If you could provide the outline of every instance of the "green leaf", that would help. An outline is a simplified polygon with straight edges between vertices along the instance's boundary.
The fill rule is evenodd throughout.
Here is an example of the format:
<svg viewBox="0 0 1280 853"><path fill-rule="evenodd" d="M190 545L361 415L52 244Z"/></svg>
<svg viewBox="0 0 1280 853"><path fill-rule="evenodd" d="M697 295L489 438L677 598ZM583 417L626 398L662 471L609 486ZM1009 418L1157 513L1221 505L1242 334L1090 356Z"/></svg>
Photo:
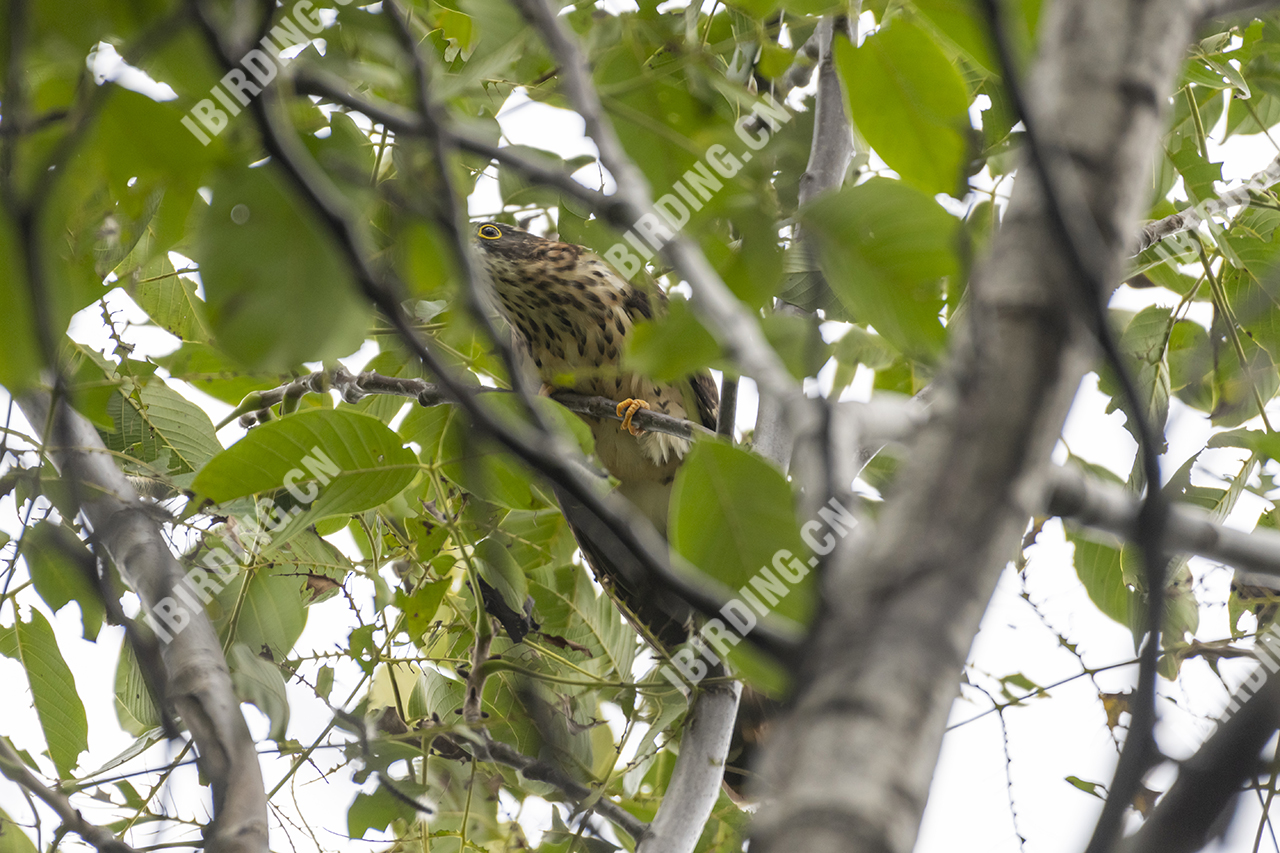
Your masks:
<svg viewBox="0 0 1280 853"><path fill-rule="evenodd" d="M999 62L991 55L991 36L979 15L979 11L971 0L913 0L912 4L948 41L952 42L966 59L979 67L988 74L998 74L1000 70Z"/></svg>
<svg viewBox="0 0 1280 853"><path fill-rule="evenodd" d="M403 447L401 439L376 418L343 410L327 411L311 410L255 427L241 440L209 461L200 471L190 488L217 503L285 487L297 503L286 510L293 518L272 527L283 539L322 518L368 510L397 495L416 478L419 466L412 452Z"/></svg>
<svg viewBox="0 0 1280 853"><path fill-rule="evenodd" d="M1211 330L1210 338L1218 348L1214 374L1215 405L1210 413L1213 426L1236 427L1258 415L1258 397L1265 403L1273 397L1280 386L1280 376L1269 353L1247 334L1237 333L1239 344L1244 356L1243 365L1232 344L1228 342L1228 333L1219 326Z"/></svg>
<svg viewBox="0 0 1280 853"><path fill-rule="evenodd" d="M557 636L586 648L591 662L583 665L604 677L614 676L629 679L637 648L637 634L627 624L608 596L601 594L581 568L573 565L564 565L554 568L543 568L530 573L528 581L543 634Z"/></svg>
<svg viewBox="0 0 1280 853"><path fill-rule="evenodd" d="M316 678L315 692L318 697L322 699L327 700L332 690L334 682L334 668L327 664L319 668Z"/></svg>
<svg viewBox="0 0 1280 853"><path fill-rule="evenodd" d="M169 387L160 378L154 377L141 390L137 396L120 394L109 405L108 409L115 421L115 430L101 433L108 449L132 456L144 462L163 460L168 464L160 473L168 473L179 485L190 480L189 476L223 450L210 419L204 411Z"/></svg>
<svg viewBox="0 0 1280 853"><path fill-rule="evenodd" d="M1104 615L1132 630L1142 621L1141 605L1137 594L1131 587L1135 579L1125 577L1118 540L1107 544L1070 532L1067 539L1074 545L1074 564L1076 572L1090 599Z"/></svg>
<svg viewBox="0 0 1280 853"><path fill-rule="evenodd" d="M236 565L227 568L239 573L217 593L215 603L210 606L216 627L223 639L234 629L233 639L246 645L257 653L268 651L277 660L283 660L291 651L307 622L307 604L319 600L310 584L324 581L339 585L353 568L348 558L312 530L304 530L272 548L271 562L242 568ZM210 537L206 544L236 550L233 542L244 541L252 545L256 540L250 525L253 519L245 517L229 522L226 536L221 539ZM204 554L200 554L194 562L202 563Z"/></svg>
<svg viewBox="0 0 1280 853"><path fill-rule="evenodd" d="M1214 183L1222 181L1222 163L1210 163L1203 156L1196 141L1190 138L1184 138L1180 149L1171 155L1171 159L1184 181L1184 186L1192 203L1198 203L1217 196Z"/></svg>
<svg viewBox="0 0 1280 853"><path fill-rule="evenodd" d="M172 353L153 359L156 363L165 368L173 378L188 382L198 389L225 403L236 405L251 391L275 388L288 378L283 374L257 373L245 371L228 357L211 345L194 342L188 342Z"/></svg>
<svg viewBox="0 0 1280 853"><path fill-rule="evenodd" d="M352 281L345 258L338 252L333 236L315 221L312 214L286 191L271 165L262 168L226 170L212 183L213 200L194 241L192 254L198 262L208 301L209 319L221 347L247 365L268 370L287 370L305 361L316 361L348 355L361 346L371 313Z"/></svg>
<svg viewBox="0 0 1280 853"><path fill-rule="evenodd" d="M79 754L88 748L86 714L72 675L59 649L51 625L38 610L32 610L30 621L17 620L10 629L0 629L0 634L8 633L11 639L0 643L7 655L18 658L25 670L50 756L61 778L69 777L76 765Z"/></svg>
<svg viewBox="0 0 1280 853"><path fill-rule="evenodd" d="M1263 458L1272 460L1280 459L1280 435L1256 430L1241 430L1219 433L1210 437L1207 447L1237 447L1249 449Z"/></svg>
<svg viewBox="0 0 1280 853"><path fill-rule="evenodd" d="M835 343L833 354L841 364L851 366L864 365L873 370L881 370L892 366L898 359L898 355L883 338L857 326L853 326Z"/></svg>
<svg viewBox="0 0 1280 853"><path fill-rule="evenodd" d="M528 591L527 583L524 572L501 543L492 538L487 538L475 546L475 552L477 568L483 580L498 591L509 608L518 613L523 610Z"/></svg>
<svg viewBox="0 0 1280 853"><path fill-rule="evenodd" d="M790 488L784 476L768 462L740 448L711 442L696 443L678 472L673 489L671 511L671 542L675 550L711 577L735 588L747 582L763 566L770 565L776 552L784 547L799 555L809 553L800 537ZM792 601L782 612L795 618L806 615L807 601Z"/></svg>
<svg viewBox="0 0 1280 853"><path fill-rule="evenodd" d="M156 325L184 341L207 343L210 339L204 301L196 294L197 284L190 279L175 272L167 256L160 256L154 264L144 268L143 273L126 288L130 295Z"/></svg>
<svg viewBox="0 0 1280 853"><path fill-rule="evenodd" d="M357 793L355 799L349 808L347 817L349 838L360 839L371 829L381 832L386 830L395 819L410 819L412 810L408 806L393 796L388 790L380 787L371 794Z"/></svg>
<svg viewBox="0 0 1280 853"><path fill-rule="evenodd" d="M130 643L126 642L122 644L114 681L114 704L118 722L125 731L139 738L161 725L161 718L142 673Z"/></svg>
<svg viewBox="0 0 1280 853"><path fill-rule="evenodd" d="M410 438L421 445L424 464L438 463L446 477L466 490L491 503L517 510L542 509L555 503L530 469L472 428L469 419L450 405L432 409L414 409L406 418L400 429ZM553 401L539 397L533 402L550 422L559 424L589 453L592 445L589 427L578 417ZM479 399L494 415L521 429L527 428L521 402L514 394L484 394Z"/></svg>
<svg viewBox="0 0 1280 853"><path fill-rule="evenodd" d="M966 86L955 67L931 38L909 21L899 18L871 35L857 49L843 39L835 41L835 57L855 126L885 162L908 182L929 193L961 193L969 146L965 138L970 129Z"/></svg>
<svg viewBox="0 0 1280 853"><path fill-rule="evenodd" d="M26 531L22 544L32 582L38 594L55 613L71 601L76 601L80 607L84 638L90 640L96 639L105 614L105 609L97 589L87 572L96 570L95 560L83 541L69 528L47 521L40 521Z"/></svg>
<svg viewBox="0 0 1280 853"><path fill-rule="evenodd" d="M860 323L868 324L904 354L929 361L940 355L946 338L940 315L944 305L942 279L960 274L954 247L959 223L927 195L899 181L877 179L818 198L801 212L804 226L817 240L829 284Z"/></svg>
<svg viewBox="0 0 1280 853"><path fill-rule="evenodd" d="M1167 356L1171 390L1185 403L1201 411L1209 411L1212 407L1213 350L1207 331L1197 323L1187 320L1178 320L1170 331Z"/></svg>
<svg viewBox="0 0 1280 853"><path fill-rule="evenodd" d="M532 470L491 442L477 436L468 419L450 410L446 429L439 450L439 456L424 461L438 461L442 472L450 481L483 500L510 509L542 509L553 505L553 499Z"/></svg>
<svg viewBox="0 0 1280 853"><path fill-rule="evenodd" d="M11 226L9 217L0 217L0 337L4 342L5 357L0 360L0 385L14 392L19 391L35 380L39 369L44 363L37 337L39 326L36 322L25 270L21 262L20 244Z"/></svg>
<svg viewBox="0 0 1280 853"><path fill-rule="evenodd" d="M37 847L18 825L4 810L0 808L0 853L38 853Z"/></svg>
<svg viewBox="0 0 1280 853"><path fill-rule="evenodd" d="M232 683L237 697L242 701L251 703L266 715L270 722L269 739L280 741L285 735L289 718L289 708L284 679L279 667L256 654L243 644L237 643L231 647L228 662L231 668Z"/></svg>
<svg viewBox="0 0 1280 853"><path fill-rule="evenodd" d="M1106 799L1099 791L1106 791L1106 786L1101 783L1092 782L1088 782L1075 776L1066 776L1065 781L1077 788L1100 799Z"/></svg>
<svg viewBox="0 0 1280 853"><path fill-rule="evenodd" d="M1169 367L1165 358L1171 325L1171 310L1151 305L1130 319L1121 337L1119 347L1121 351L1137 359L1136 370L1132 368L1137 389L1148 421L1157 434L1163 435L1164 426L1168 418L1171 383ZM1128 415L1130 411L1129 404L1122 393L1118 381L1111 370L1103 368L1100 372L1100 390L1111 397L1106 412L1121 410ZM1127 417L1125 427L1136 436L1136 427L1132 417Z"/></svg>
<svg viewBox="0 0 1280 853"><path fill-rule="evenodd" d="M815 376L829 359L833 348L822 339L817 318L782 314L770 314L763 318L761 324L765 337L781 358L791 374L798 379Z"/></svg>
<svg viewBox="0 0 1280 853"><path fill-rule="evenodd" d="M515 206L534 204L549 206L556 206L559 202L559 193L555 189L530 181L517 169L501 165L498 170L498 189L504 205ZM581 164L570 167L560 156L551 152L526 145L512 145L507 148L512 154L523 155L531 161L556 170L575 171Z"/></svg>
<svg viewBox="0 0 1280 853"><path fill-rule="evenodd" d="M436 614L450 586L448 579L423 583L412 594L406 593L402 590L395 590L395 605L405 616L405 629L415 644L421 644L425 635L429 633L436 619Z"/></svg>
<svg viewBox="0 0 1280 853"><path fill-rule="evenodd" d="M712 442L698 442L676 475L672 496L670 540L673 548L702 572L735 589L748 588L772 614L804 624L812 613L816 592L809 566L817 562L804 563L809 551L800 536L790 488L784 476L768 462L740 448ZM728 657L734 666L754 681L778 688L781 674L744 642L734 646Z"/></svg>
<svg viewBox="0 0 1280 853"><path fill-rule="evenodd" d="M626 369L659 381L674 381L688 376L716 362L721 355L720 346L692 312L686 300L675 298L670 301L668 315L639 323L628 340L622 356L622 363Z"/></svg>

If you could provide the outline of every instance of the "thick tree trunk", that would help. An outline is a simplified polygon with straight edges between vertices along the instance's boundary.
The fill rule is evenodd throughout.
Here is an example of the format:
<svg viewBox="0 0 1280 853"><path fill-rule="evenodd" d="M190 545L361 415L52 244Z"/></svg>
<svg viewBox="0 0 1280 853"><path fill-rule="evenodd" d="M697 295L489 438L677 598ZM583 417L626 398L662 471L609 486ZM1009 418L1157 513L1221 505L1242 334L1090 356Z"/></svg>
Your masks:
<svg viewBox="0 0 1280 853"><path fill-rule="evenodd" d="M899 471L896 487L875 525L838 551L824 589L829 608L817 630L794 708L769 745L762 774L772 787L754 829L752 851L912 851L963 663L998 577L1017 547L1033 504L1044 489L1051 451L1094 350L1082 317L1082 283L1073 279L1034 174L1024 167L993 250L972 277L970 310L957 329L930 423ZM1168 98L1196 20L1187 4L1122 0L1053 2L1041 23L1043 49L1027 91L1042 138L1060 151L1060 164L1078 184L1073 195L1087 199L1105 246L1111 281L1121 274L1127 242L1148 202L1150 162L1164 127Z"/></svg>

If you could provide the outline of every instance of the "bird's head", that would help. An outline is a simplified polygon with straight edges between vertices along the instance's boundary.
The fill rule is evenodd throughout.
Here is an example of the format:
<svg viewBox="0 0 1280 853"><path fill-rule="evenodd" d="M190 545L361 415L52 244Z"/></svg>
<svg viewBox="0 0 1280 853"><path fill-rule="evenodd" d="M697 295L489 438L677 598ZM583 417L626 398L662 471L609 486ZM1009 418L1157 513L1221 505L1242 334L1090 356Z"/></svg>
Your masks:
<svg viewBox="0 0 1280 853"><path fill-rule="evenodd" d="M531 257L536 251L545 247L551 242L514 226L490 222L476 224L473 231L474 242L484 253L512 259L522 259Z"/></svg>

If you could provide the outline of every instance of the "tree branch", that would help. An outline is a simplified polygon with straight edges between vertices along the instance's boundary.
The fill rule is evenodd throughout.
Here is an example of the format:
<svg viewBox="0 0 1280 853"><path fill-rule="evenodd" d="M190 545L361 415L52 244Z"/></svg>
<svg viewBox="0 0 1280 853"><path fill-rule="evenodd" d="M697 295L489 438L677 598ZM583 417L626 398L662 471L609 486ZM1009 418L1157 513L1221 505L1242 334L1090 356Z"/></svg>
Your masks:
<svg viewBox="0 0 1280 853"><path fill-rule="evenodd" d="M651 834L637 846L637 853L692 853L700 838L719 794L743 688L741 681L731 681L725 684L711 684L698 689L681 736L679 754L670 780L651 827Z"/></svg>
<svg viewBox="0 0 1280 853"><path fill-rule="evenodd" d="M0 773L33 794L51 808L62 822L62 827L77 834L86 842L103 853L137 853L134 849L125 843L108 830L85 820L66 795L47 786L40 782L5 738L0 737Z"/></svg>
<svg viewBox="0 0 1280 853"><path fill-rule="evenodd" d="M311 392L320 393L330 389L338 391L346 403L355 403L371 395L398 396L414 400L423 407L432 407L455 402L440 385L416 378L393 377L369 371L353 374L339 366L329 370L311 373L273 389L256 392L248 397L219 427L240 414L242 426L251 426L260 419L257 414L287 398ZM701 424L642 408L633 417L633 423L644 430L692 440L702 437L714 437L716 433ZM567 391L554 391L550 397L573 413L621 422L622 418L616 411L616 402L607 398L582 395ZM505 389L476 389L476 394L509 394Z"/></svg>
<svg viewBox="0 0 1280 853"><path fill-rule="evenodd" d="M1242 185L1187 209L1144 225L1139 234L1136 251L1141 252L1165 238L1181 232L1194 229L1213 216L1225 214L1230 207L1250 204L1253 190L1261 191L1280 181L1280 157L1276 157L1267 167L1251 176Z"/></svg>
<svg viewBox="0 0 1280 853"><path fill-rule="evenodd" d="M1273 675L1251 696L1242 688L1232 700L1240 709L1217 729L1192 757L1181 763L1177 779L1160 800L1154 811L1134 836L1126 840L1126 853L1194 853L1207 845L1215 831L1223 828L1220 819L1231 807L1243 784L1265 770L1260 754L1280 723L1280 678ZM1266 676L1259 663L1260 675Z"/></svg>
<svg viewBox="0 0 1280 853"><path fill-rule="evenodd" d="M64 478L77 483L82 495L81 509L92 530L150 614L162 601L182 608L189 620L183 629L160 647L169 686L167 697L196 742L201 770L212 788L215 817L206 835L206 848L213 853L256 853L267 850L267 812L265 790L254 744L239 707L218 637L204 609L186 608L177 601L199 601L201 597L170 550L158 523L115 463L94 427L64 402L53 403L47 393L32 392L17 400L28 421L35 425L47 423L54 405L52 434L56 442L44 448Z"/></svg>
<svg viewBox="0 0 1280 853"><path fill-rule="evenodd" d="M793 711L775 727L761 776L772 786L753 828L752 853L798 850L820 853L861 849L909 853L913 846L963 664L997 581L1021 538L1029 515L1017 496L1041 493L1052 452L1081 379L1096 355L1075 272L1036 180L1018 180L989 257L978 264L969 287L970 309L953 327L947 362L936 385L932 417L912 446L872 529L864 523L830 567L823 614L807 654ZM1027 99L1044 106L1036 118L1072 162L1090 164L1079 176L1083 198L1106 238L1099 261L1109 283L1120 276L1127 241L1147 200L1146 176L1164 125L1168 96L1191 38L1194 17L1180 4L1152 5L1141 0L1062 0L1045 8L1041 53Z"/></svg>
<svg viewBox="0 0 1280 853"><path fill-rule="evenodd" d="M1010 101L1025 127L1026 158L1033 167L1048 219L1055 227L1086 319L1105 359L1117 379L1139 445L1138 456L1146 488L1133 542L1139 546L1147 589L1145 605L1145 634L1129 729L1107 799L1086 853L1109 851L1123 832L1123 817L1140 786L1143 776L1159 758L1155 741L1157 664L1165 609L1165 540L1170 504L1163 494L1157 435L1129 363L1122 354L1107 309L1115 273L1112 255L1126 232L1105 232L1082 187L1080 171L1067 149L1058 147L1030 101L1024 97L999 0L983 0L982 4L1001 65Z"/></svg>
<svg viewBox="0 0 1280 853"><path fill-rule="evenodd" d="M504 743L495 740L484 731L484 744L478 744L477 758L513 768L530 780L543 782L555 786L577 803L586 805L625 831L639 842L649 834L650 826L637 818L606 797L577 782L551 763L526 756Z"/></svg>
<svg viewBox="0 0 1280 853"><path fill-rule="evenodd" d="M1247 533L1223 526L1206 511L1191 505L1173 504L1166 538L1169 550L1194 554L1249 572L1267 576L1271 583L1280 575L1280 532L1261 527ZM1136 497L1123 488L1095 480L1072 468L1059 468L1051 472L1046 503L1049 513L1128 539L1133 537L1139 525L1140 505Z"/></svg>

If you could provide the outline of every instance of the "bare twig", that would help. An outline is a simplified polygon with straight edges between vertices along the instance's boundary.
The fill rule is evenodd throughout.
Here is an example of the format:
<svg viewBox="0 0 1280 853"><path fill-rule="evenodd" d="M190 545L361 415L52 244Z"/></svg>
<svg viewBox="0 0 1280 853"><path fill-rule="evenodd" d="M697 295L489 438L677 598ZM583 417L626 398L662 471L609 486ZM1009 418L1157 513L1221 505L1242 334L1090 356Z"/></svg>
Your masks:
<svg viewBox="0 0 1280 853"><path fill-rule="evenodd" d="M432 407L455 402L440 385L416 378L392 377L370 371L352 374L340 366L330 370L312 373L273 389L256 392L219 426L242 412L241 421L243 426L251 426L257 419L255 413L275 405L288 397L310 392L322 392L330 388L339 392L346 403L355 403L369 395L398 396L413 400L423 407ZM633 423L644 430L692 440L701 437L711 437L716 434L701 424L667 415L653 410L641 409L633 417ZM591 417L620 421L615 402L607 398L587 396L565 391L554 391L551 398L573 412ZM506 394L511 392L500 389L477 388L475 394Z"/></svg>
<svg viewBox="0 0 1280 853"><path fill-rule="evenodd" d="M819 27L815 30L797 52L792 64L774 86L773 90L774 98L780 102L786 99L793 90L807 85L811 79L815 68L820 58L822 38Z"/></svg>
<svg viewBox="0 0 1280 853"><path fill-rule="evenodd" d="M716 434L733 440L736 418L739 384L738 378L725 374L722 380L720 392L720 405L716 430Z"/></svg>
<svg viewBox="0 0 1280 853"><path fill-rule="evenodd" d="M1253 190L1261 191L1280 181L1280 157L1276 157L1267 167L1251 176L1242 185L1180 212L1146 224L1139 235L1136 250L1140 252L1169 236L1195 228L1212 217L1225 214L1230 207L1249 204L1253 198Z"/></svg>

